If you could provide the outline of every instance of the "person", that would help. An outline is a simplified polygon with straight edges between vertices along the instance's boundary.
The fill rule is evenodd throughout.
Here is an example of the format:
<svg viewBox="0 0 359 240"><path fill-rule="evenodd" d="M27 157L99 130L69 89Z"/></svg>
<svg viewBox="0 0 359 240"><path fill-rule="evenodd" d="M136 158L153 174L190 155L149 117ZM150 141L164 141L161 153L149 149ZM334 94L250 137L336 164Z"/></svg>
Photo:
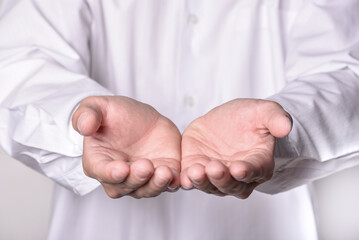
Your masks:
<svg viewBox="0 0 359 240"><path fill-rule="evenodd" d="M8 154L59 183L56 187L49 239L313 239L317 239L315 220L308 183L313 180L358 164L359 112L356 96L359 89L359 60L358 1L304 0L226 0L219 2L198 1L74 0L3 0L0 16L0 104L0 143Z"/></svg>

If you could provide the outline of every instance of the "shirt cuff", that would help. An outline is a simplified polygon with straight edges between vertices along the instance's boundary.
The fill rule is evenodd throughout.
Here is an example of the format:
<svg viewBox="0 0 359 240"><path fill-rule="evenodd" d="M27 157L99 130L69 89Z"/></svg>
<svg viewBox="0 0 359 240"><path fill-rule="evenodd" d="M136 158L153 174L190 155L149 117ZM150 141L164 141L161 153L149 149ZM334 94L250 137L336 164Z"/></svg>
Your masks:
<svg viewBox="0 0 359 240"><path fill-rule="evenodd" d="M56 179L54 179L57 183L69 189L69 186L71 186L71 190L76 194L80 195L81 196L85 195L96 189L96 188L100 186L100 183L96 180L92 178L88 177L84 174L82 163L82 158L80 157L76 157L78 158L71 158L71 161L76 161L80 163L75 166L76 167L65 174L65 175L60 178Z"/></svg>

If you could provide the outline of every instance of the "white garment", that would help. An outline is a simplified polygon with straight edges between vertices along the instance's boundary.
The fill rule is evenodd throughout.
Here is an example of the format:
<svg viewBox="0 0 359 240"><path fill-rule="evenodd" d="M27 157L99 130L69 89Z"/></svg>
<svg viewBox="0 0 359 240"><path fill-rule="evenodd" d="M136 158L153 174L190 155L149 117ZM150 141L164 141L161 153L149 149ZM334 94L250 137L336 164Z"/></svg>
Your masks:
<svg viewBox="0 0 359 240"><path fill-rule="evenodd" d="M221 239L316 239L315 221L309 195L306 186L283 192L299 185L359 163L359 104L356 96L359 89L359 0L224 0L218 1L198 0L168 1L154 0L4 0L0 15L0 144L9 154L31 167L47 175L63 187L57 187L49 239L157 239ZM85 176L81 169L82 137L71 128L71 115L80 101L88 95L125 95L152 105L161 113L171 119L182 130L193 120L218 105L235 98L267 98L277 101L294 117L294 127L289 137L279 140L276 149L276 169L273 179L259 187L260 191L280 194L272 195L256 192L247 200L239 200L232 197L219 198L194 191L180 191L173 194L165 193L155 198L138 200L127 197L116 200L109 199L96 181Z"/></svg>

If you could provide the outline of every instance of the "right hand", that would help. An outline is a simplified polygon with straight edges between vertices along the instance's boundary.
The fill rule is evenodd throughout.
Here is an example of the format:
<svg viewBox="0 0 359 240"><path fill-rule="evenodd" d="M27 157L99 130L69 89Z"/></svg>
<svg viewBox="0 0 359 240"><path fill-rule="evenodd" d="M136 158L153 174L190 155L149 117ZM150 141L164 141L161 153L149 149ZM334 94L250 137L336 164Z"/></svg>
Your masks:
<svg viewBox="0 0 359 240"><path fill-rule="evenodd" d="M72 121L74 129L84 136L83 163L84 172L87 176L97 179L111 198L117 198L127 195L137 198L158 196L163 191L174 191L179 187L181 134L177 128L171 121L160 114L151 106L126 97L118 96L98 96L86 98L82 101L73 116Z"/></svg>

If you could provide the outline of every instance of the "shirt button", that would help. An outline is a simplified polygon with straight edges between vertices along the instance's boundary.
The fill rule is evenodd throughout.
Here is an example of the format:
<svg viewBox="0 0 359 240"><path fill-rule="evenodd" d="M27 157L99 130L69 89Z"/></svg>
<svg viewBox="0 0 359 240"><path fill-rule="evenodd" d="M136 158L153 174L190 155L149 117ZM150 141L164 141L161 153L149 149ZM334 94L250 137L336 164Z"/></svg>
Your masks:
<svg viewBox="0 0 359 240"><path fill-rule="evenodd" d="M188 22L192 24L197 24L198 22L198 17L195 15L194 14L190 14L188 17Z"/></svg>
<svg viewBox="0 0 359 240"><path fill-rule="evenodd" d="M194 98L190 96L185 96L184 99L184 104L189 107L193 107L195 105Z"/></svg>

